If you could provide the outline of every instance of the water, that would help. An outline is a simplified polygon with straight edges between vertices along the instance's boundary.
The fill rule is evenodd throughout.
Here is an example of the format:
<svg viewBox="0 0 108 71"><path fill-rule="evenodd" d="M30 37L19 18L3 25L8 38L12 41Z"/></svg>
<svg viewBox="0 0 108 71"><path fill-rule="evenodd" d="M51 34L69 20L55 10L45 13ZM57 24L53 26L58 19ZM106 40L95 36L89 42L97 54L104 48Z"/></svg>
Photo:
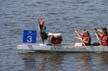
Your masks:
<svg viewBox="0 0 108 71"><path fill-rule="evenodd" d="M92 37L93 38L91 39L96 41L96 38L94 34L93 29L94 28L108 27L108 19L107 21L108 15L108 1L106 0L52 0L54 1L48 0L0 0L0 47L0 71L108 71L108 54L106 53L59 53L30 53L22 54L18 53L17 46L17 45L22 43L22 37L21 35L23 30L26 29L30 29L37 30L38 22L38 18L43 17L41 18L45 18L46 22L45 22L47 29L48 32L62 32L63 36L63 42L69 43L75 41L72 39L74 35L75 36L73 27L74 28L77 27L82 30L83 28L87 28L90 32ZM38 39L38 42L40 42L40 39Z"/></svg>

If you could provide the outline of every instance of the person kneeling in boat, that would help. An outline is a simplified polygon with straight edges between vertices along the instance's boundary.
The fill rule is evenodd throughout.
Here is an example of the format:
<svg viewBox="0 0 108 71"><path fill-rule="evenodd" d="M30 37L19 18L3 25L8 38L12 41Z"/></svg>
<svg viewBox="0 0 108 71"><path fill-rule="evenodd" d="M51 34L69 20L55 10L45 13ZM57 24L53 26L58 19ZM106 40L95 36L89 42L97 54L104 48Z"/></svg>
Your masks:
<svg viewBox="0 0 108 71"><path fill-rule="evenodd" d="M108 33L107 28L102 28L102 30L97 30L96 28L94 29L97 35L97 36L99 39L100 44L104 46L108 46Z"/></svg>
<svg viewBox="0 0 108 71"><path fill-rule="evenodd" d="M87 46L91 45L91 37L89 33L85 28L82 32L77 31L79 30L75 31L76 32L80 35L80 37L76 37L76 39L78 39L82 40L82 45L86 45Z"/></svg>
<svg viewBox="0 0 108 71"><path fill-rule="evenodd" d="M57 46L61 45L63 39L62 38L62 34L60 33L48 33L48 40L50 45L57 45Z"/></svg>

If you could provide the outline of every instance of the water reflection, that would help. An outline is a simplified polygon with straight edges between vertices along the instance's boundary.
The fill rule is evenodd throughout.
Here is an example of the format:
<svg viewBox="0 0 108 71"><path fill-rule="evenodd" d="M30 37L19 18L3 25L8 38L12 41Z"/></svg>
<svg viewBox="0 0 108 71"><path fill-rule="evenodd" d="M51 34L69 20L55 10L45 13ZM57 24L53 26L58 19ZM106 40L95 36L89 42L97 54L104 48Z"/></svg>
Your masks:
<svg viewBox="0 0 108 71"><path fill-rule="evenodd" d="M108 63L108 53L101 53L100 56L100 64L103 65L107 65Z"/></svg>
<svg viewBox="0 0 108 71"><path fill-rule="evenodd" d="M25 66L24 71L36 71L37 69L37 67L35 63L36 62L32 55L30 54L25 54L24 58L23 56L24 64Z"/></svg>
<svg viewBox="0 0 108 71"><path fill-rule="evenodd" d="M60 66L62 63L63 58L64 54L52 53L43 54L42 52L42 54L38 53L40 54L36 53L25 53L27 54L23 54L22 57L24 61L25 68L23 69L26 71L62 71Z"/></svg>
<svg viewBox="0 0 108 71"><path fill-rule="evenodd" d="M92 61L91 54L89 53L82 53L81 59L82 63L81 65L82 67L81 66L82 70L80 71L93 71L92 66Z"/></svg>
<svg viewBox="0 0 108 71"><path fill-rule="evenodd" d="M89 53L83 53L81 59L82 59L84 64L88 64L90 60L91 60L90 55Z"/></svg>
<svg viewBox="0 0 108 71"><path fill-rule="evenodd" d="M106 69L108 65L108 57L107 59L108 55L107 53L84 53L81 58L82 60L82 67L84 70L82 71L107 71L107 69Z"/></svg>
<svg viewBox="0 0 108 71"><path fill-rule="evenodd" d="M22 55L21 55L24 62L24 67L25 65L24 71L66 71L68 67L68 69L69 71L73 70L76 71L74 70L81 71L95 71L99 70L99 71L103 70L107 71L105 69L107 68L108 64L108 57L107 59L108 54L106 53L98 53L100 54L92 53L27 53Z"/></svg>

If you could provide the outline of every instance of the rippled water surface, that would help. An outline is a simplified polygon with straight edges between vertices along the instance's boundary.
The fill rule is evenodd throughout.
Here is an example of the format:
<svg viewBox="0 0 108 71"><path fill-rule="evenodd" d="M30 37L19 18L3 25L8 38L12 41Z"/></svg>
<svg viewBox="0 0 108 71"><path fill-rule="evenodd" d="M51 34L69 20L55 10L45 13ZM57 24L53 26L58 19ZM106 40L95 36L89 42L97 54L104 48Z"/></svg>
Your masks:
<svg viewBox="0 0 108 71"><path fill-rule="evenodd" d="M75 36L73 27L74 28L77 27L80 29L87 28L90 32L92 37L93 38L91 39L96 41L96 38L94 34L93 29L94 28L108 27L108 1L106 0L0 0L0 71L108 71L108 54L106 53L30 53L20 54L17 49L17 45L22 43L22 32L24 29L28 29L37 30L38 24L37 19L41 17L44 18L45 18L46 22L45 23L47 27L47 31L50 32L61 32L63 35L63 42L70 43L74 42L73 37L74 36ZM40 42L40 38L36 41Z"/></svg>

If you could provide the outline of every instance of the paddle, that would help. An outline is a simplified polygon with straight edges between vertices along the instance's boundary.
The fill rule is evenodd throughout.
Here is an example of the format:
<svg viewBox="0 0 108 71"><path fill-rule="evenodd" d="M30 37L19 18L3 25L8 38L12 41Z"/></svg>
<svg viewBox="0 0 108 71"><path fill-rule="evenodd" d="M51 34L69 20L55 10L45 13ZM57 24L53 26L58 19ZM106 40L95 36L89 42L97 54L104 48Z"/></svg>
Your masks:
<svg viewBox="0 0 108 71"><path fill-rule="evenodd" d="M95 30L95 34L101 46L101 41L99 37L97 29L95 27L94 32Z"/></svg>
<svg viewBox="0 0 108 71"><path fill-rule="evenodd" d="M83 41L80 34L79 34L78 30L75 29L75 32L79 38L79 39L82 43L87 50L88 48Z"/></svg>

